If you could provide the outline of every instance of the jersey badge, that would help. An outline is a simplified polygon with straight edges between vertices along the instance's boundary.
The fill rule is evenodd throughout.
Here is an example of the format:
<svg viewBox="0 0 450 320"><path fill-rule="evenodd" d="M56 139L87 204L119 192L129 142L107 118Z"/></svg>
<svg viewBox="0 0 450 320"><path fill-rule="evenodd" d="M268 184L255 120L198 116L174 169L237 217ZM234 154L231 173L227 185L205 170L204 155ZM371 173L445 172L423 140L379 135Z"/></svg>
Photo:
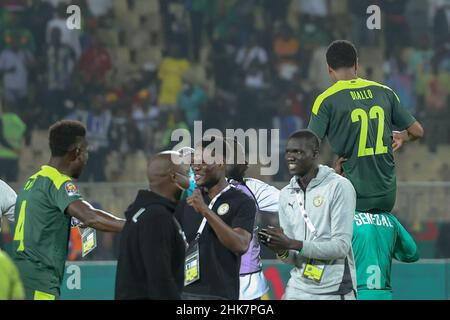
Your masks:
<svg viewBox="0 0 450 320"><path fill-rule="evenodd" d="M315 197L314 196L313 203L315 207L319 207L323 204L324 200L324 198L320 195L319 195Z"/></svg>
<svg viewBox="0 0 450 320"><path fill-rule="evenodd" d="M217 213L220 215L224 215L228 212L230 208L229 204L225 203L221 204L217 210Z"/></svg>

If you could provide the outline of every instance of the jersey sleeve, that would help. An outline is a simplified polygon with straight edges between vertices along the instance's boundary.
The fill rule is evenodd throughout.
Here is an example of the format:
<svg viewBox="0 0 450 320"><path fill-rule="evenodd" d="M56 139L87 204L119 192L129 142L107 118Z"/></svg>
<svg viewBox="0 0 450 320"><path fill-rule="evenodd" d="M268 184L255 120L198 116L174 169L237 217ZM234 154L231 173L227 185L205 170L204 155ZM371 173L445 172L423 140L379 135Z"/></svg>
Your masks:
<svg viewBox="0 0 450 320"><path fill-rule="evenodd" d="M60 211L64 213L67 207L73 202L82 199L81 195L80 195L78 187L75 185L73 181L69 180L62 184L59 189L55 187L50 189L50 198L54 204L58 207Z"/></svg>
<svg viewBox="0 0 450 320"><path fill-rule="evenodd" d="M232 221L231 228L240 228L245 230L252 234L253 230L256 213L256 206L253 200L245 195L245 199L238 208L235 216Z"/></svg>
<svg viewBox="0 0 450 320"><path fill-rule="evenodd" d="M6 217L10 222L14 222L14 214L15 206L17 195L13 189L7 184L4 182L0 180L0 217L1 219L2 215Z"/></svg>
<svg viewBox="0 0 450 320"><path fill-rule="evenodd" d="M314 103L308 127L308 129L314 132L321 140L327 135L330 119L331 118L328 106L320 96L319 96Z"/></svg>
<svg viewBox="0 0 450 320"><path fill-rule="evenodd" d="M396 225L397 233L397 237L394 250L394 258L399 261L404 262L410 263L419 260L419 255L417 247L415 242L411 235L407 231L395 217L391 220L394 221Z"/></svg>
<svg viewBox="0 0 450 320"><path fill-rule="evenodd" d="M264 212L273 213L278 213L278 209L279 195L280 191L276 188L261 181L256 179L249 178L245 179L245 183L255 197L260 211Z"/></svg>
<svg viewBox="0 0 450 320"><path fill-rule="evenodd" d="M393 125L399 129L400 130L404 130L410 127L416 120L408 111L402 104L398 96L395 92L390 89L387 89L390 91L391 99L393 105L392 112L392 119Z"/></svg>

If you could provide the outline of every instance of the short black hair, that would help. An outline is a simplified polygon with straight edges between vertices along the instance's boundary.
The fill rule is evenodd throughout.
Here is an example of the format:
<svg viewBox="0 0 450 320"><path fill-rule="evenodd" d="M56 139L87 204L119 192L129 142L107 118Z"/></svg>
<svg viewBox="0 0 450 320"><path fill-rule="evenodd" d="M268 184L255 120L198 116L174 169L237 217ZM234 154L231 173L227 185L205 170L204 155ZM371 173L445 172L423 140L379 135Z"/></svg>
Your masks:
<svg viewBox="0 0 450 320"><path fill-rule="evenodd" d="M77 121L66 120L62 120L57 122L50 127L49 132L49 143L52 157L61 157L67 154L68 151L70 151L70 147L76 143L78 138L86 137L86 128L81 122Z"/></svg>
<svg viewBox="0 0 450 320"><path fill-rule="evenodd" d="M350 42L346 40L336 40L330 44L327 50L326 55L327 64L334 70L342 68L349 68L354 66L357 62L357 51L354 45Z"/></svg>
<svg viewBox="0 0 450 320"><path fill-rule="evenodd" d="M288 139L288 141L292 139L304 139L311 143L312 149L315 150L319 151L320 149L320 140L318 136L312 131L308 129L304 129L294 132Z"/></svg>

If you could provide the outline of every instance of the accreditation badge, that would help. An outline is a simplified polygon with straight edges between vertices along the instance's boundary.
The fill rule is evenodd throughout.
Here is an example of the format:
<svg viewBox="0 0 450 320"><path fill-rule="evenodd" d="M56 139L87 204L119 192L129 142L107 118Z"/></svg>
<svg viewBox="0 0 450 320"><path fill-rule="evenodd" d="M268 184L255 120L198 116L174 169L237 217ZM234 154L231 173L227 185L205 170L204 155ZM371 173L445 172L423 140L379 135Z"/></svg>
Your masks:
<svg viewBox="0 0 450 320"><path fill-rule="evenodd" d="M82 247L82 257L84 257L96 248L97 244L96 239L96 233L95 229L90 228L86 228L82 232L80 228L81 233Z"/></svg>
<svg viewBox="0 0 450 320"><path fill-rule="evenodd" d="M185 263L185 274L184 285L187 286L195 282L200 279L200 270L199 251L199 247L198 240L194 240L189 246L186 254Z"/></svg>
<svg viewBox="0 0 450 320"><path fill-rule="evenodd" d="M308 260L308 263L307 263L303 272L303 277L314 281L317 283L320 283L324 272L325 266L324 264L319 264L314 260Z"/></svg>

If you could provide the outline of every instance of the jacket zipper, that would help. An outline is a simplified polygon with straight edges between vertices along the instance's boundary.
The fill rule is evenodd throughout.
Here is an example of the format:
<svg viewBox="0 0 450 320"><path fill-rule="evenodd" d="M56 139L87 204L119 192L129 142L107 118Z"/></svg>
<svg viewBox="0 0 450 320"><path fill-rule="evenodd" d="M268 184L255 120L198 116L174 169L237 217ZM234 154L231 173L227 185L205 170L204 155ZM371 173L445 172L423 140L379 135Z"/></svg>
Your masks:
<svg viewBox="0 0 450 320"><path fill-rule="evenodd" d="M303 207L306 213L306 190L305 188L304 195L304 200ZM304 235L305 233L304 239L306 242L307 232L307 225L305 220L304 223L305 232Z"/></svg>

